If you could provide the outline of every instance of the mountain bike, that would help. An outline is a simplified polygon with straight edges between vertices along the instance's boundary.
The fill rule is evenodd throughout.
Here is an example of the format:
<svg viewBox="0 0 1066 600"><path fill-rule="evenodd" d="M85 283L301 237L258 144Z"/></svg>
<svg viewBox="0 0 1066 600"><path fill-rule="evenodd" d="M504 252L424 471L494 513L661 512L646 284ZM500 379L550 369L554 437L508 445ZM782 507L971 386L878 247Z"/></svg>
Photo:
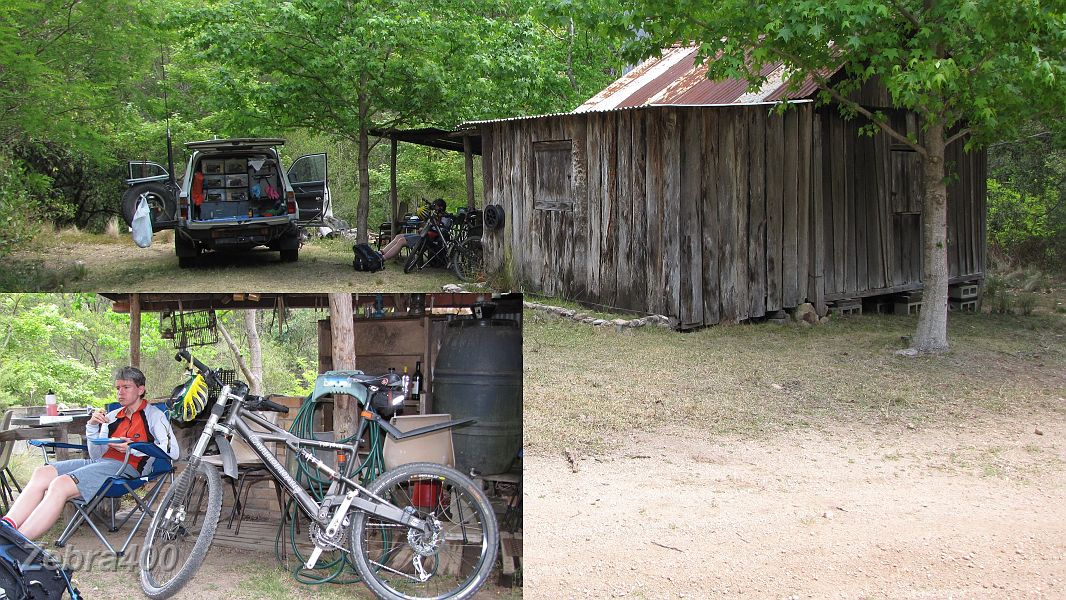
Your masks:
<svg viewBox="0 0 1066 600"><path fill-rule="evenodd" d="M465 282L475 281L481 276L483 269L483 254L481 240L481 211L461 208L456 215L437 213L429 216L419 232L420 238L411 251L404 265L404 272L408 273L431 266L441 266L451 269L459 279Z"/></svg>
<svg viewBox="0 0 1066 600"><path fill-rule="evenodd" d="M211 545L221 512L222 484L217 468L201 460L212 441L217 444L227 476L236 477L236 460L227 438L237 435L255 451L280 488L289 493L310 522L308 534L314 546L305 565L312 570L324 551L341 551L349 556L363 582L380 598L392 600L427 598L469 599L484 585L495 563L499 539L498 523L487 497L473 481L452 468L432 463L411 463L386 471L365 486L351 477L357 449L354 445L301 438L276 426L256 411L289 411L266 397L252 395L244 382L223 383L217 374L183 350L175 358L194 366L205 379L221 388L185 467L162 500L147 531L139 561L140 580L144 593L152 599L169 598L195 576ZM403 433L379 417L370 398L378 391L389 390L402 402L403 379L394 374L371 376L358 371L330 371L318 377L311 400L339 393L357 398L363 419L376 420L388 435L400 439L462 424L456 420ZM264 443L280 444L324 474L331 483L321 501L316 501L292 476ZM331 468L308 448L338 452L337 469Z"/></svg>

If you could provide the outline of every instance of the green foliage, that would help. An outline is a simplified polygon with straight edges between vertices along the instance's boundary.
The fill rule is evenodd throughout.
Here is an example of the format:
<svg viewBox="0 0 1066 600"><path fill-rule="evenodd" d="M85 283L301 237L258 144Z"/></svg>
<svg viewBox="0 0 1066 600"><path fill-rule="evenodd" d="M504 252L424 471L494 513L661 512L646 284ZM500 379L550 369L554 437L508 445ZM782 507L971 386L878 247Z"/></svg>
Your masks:
<svg viewBox="0 0 1066 600"><path fill-rule="evenodd" d="M997 251L1004 252L1015 264L1032 264L1061 272L1066 262L1066 135L1061 122L1031 122L1022 129L1023 136L1015 140L993 144L989 147L988 214L988 234L990 245Z"/></svg>
<svg viewBox="0 0 1066 600"><path fill-rule="evenodd" d="M9 294L0 297L0 361L5 366L0 372L0 407L15 405L40 405L47 389L54 389L60 402L72 405L100 404L111 400L111 374L114 368L128 363L128 342L124 333L128 328L128 316L110 312L106 301L94 296L78 294L63 295ZM147 335L142 351L148 356L158 351L158 341ZM146 319L145 330L151 329L151 317Z"/></svg>
<svg viewBox="0 0 1066 600"><path fill-rule="evenodd" d="M782 62L789 66L788 81L795 90L809 77L824 83L821 99L843 99L867 82L876 81L887 88L896 107L916 111L925 123L936 121L948 128L960 123L973 130L973 142L985 142L1013 134L1031 114L1066 114L1066 13L1038 0L1003 2L996 0L941 0L930 2L915 0L777 0L753 4L744 0L629 0L606 22L625 39L632 56L647 56L678 41L699 43L701 56L715 58L709 62L709 77L742 77L755 87L765 81L764 67ZM596 14L603 15L599 0L586 0ZM842 69L831 79L824 79L824 73ZM855 115L856 105L846 104L844 110Z"/></svg>
<svg viewBox="0 0 1066 600"><path fill-rule="evenodd" d="M47 182L39 175L32 175L27 172L22 162L0 151L0 256L4 256L36 235L39 228L32 216L37 213L39 200L43 189L47 189Z"/></svg>

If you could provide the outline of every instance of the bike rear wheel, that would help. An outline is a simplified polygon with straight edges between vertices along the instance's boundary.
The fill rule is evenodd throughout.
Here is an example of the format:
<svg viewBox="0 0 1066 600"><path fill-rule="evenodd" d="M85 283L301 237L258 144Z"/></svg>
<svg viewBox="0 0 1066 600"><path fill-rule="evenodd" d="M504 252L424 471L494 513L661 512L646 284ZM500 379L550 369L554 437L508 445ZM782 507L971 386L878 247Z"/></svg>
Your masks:
<svg viewBox="0 0 1066 600"><path fill-rule="evenodd" d="M139 557L140 579L144 594L154 600L168 598L181 589L195 574L201 565L211 545L220 516L222 501L222 484L218 472L212 465L201 462L196 469L186 468L178 477L158 507L145 536L144 545Z"/></svg>
<svg viewBox="0 0 1066 600"><path fill-rule="evenodd" d="M452 260L453 271L462 282L474 282L483 277L483 254L481 240L471 238L464 241L456 247Z"/></svg>
<svg viewBox="0 0 1066 600"><path fill-rule="evenodd" d="M406 274L422 267L422 255L426 252L427 240L425 237L420 237L404 263L404 273Z"/></svg>
<svg viewBox="0 0 1066 600"><path fill-rule="evenodd" d="M460 600L473 597L486 581L495 563L499 541L498 524L488 499L476 484L456 470L434 463L411 463L384 473L367 487L370 492L401 508L412 508L418 517L434 524L431 532L412 529L363 512L352 513L352 555L359 574L371 590L381 598L392 600L426 599L431 598Z"/></svg>

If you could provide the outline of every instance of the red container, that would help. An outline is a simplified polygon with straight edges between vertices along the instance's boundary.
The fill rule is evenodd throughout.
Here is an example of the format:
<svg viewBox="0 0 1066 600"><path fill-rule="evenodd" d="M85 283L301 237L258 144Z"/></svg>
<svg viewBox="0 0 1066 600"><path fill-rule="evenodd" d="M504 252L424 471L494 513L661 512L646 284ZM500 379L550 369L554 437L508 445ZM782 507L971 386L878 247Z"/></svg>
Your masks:
<svg viewBox="0 0 1066 600"><path fill-rule="evenodd" d="M441 482L433 481L421 481L413 483L412 498L412 505L421 510L431 511L437 507L441 502L443 492Z"/></svg>

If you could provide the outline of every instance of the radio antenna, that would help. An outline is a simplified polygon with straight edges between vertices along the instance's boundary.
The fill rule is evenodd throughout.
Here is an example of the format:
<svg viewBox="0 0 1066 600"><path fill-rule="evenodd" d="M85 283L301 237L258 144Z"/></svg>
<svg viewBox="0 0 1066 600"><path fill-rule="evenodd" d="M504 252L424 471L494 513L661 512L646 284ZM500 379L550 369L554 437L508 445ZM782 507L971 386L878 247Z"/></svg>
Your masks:
<svg viewBox="0 0 1066 600"><path fill-rule="evenodd" d="M162 43L160 48L161 56L161 63L163 86L163 95L166 125L167 155L169 179L171 186L175 184L174 166L173 155L171 130L170 126L167 90L167 84L165 62L165 50Z"/></svg>

